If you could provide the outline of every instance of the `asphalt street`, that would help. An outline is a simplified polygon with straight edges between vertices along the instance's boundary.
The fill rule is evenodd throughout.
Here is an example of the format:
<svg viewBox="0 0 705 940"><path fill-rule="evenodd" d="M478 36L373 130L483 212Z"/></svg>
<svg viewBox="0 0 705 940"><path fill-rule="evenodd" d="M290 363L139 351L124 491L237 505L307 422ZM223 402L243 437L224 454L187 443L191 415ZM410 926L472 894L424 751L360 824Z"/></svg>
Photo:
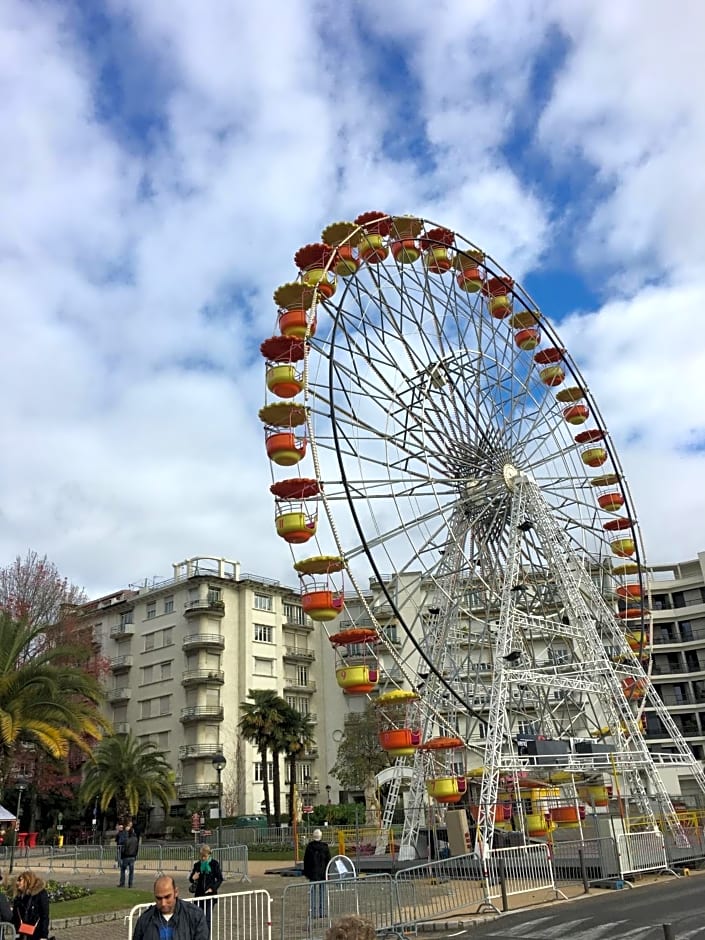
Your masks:
<svg viewBox="0 0 705 940"><path fill-rule="evenodd" d="M586 896L579 899L505 914L493 921L443 931L441 936L472 939L486 938L494 940L614 940L664 940L663 924L671 923L673 940L705 939L705 879L697 877L675 879L665 875L662 882L603 893L598 896Z"/></svg>

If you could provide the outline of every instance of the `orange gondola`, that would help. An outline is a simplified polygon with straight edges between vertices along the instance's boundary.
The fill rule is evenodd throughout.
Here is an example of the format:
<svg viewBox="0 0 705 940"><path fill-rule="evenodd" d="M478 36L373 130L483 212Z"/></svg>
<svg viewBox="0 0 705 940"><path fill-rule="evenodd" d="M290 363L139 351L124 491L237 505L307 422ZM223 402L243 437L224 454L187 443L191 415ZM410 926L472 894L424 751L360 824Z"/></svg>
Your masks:
<svg viewBox="0 0 705 940"><path fill-rule="evenodd" d="M334 259L332 265L335 274L343 278L352 276L358 271L360 264L358 249L359 233L357 224L349 221L342 221L329 224L323 231L321 237L323 242L335 249Z"/></svg>
<svg viewBox="0 0 705 940"><path fill-rule="evenodd" d="M395 216L391 218L390 235L390 244L392 255L399 264L414 264L421 255L421 247L417 239L421 231L423 224L420 219L410 216Z"/></svg>
<svg viewBox="0 0 705 940"><path fill-rule="evenodd" d="M369 264L377 264L385 260L389 254L389 250L386 240L391 227L391 221L386 213L378 211L370 211L359 215L354 221L363 228L358 245L360 258Z"/></svg>
<svg viewBox="0 0 705 940"><path fill-rule="evenodd" d="M335 275L330 268L329 264L335 252L327 243L314 243L301 247L294 256L295 263L302 273L302 279L303 283L315 289L325 299L332 297L336 289Z"/></svg>
<svg viewBox="0 0 705 940"><path fill-rule="evenodd" d="M427 231L420 243L424 253L424 263L428 271L432 273L443 274L449 271L453 265L454 259L451 255L451 250L454 244L454 233L447 229L439 227Z"/></svg>

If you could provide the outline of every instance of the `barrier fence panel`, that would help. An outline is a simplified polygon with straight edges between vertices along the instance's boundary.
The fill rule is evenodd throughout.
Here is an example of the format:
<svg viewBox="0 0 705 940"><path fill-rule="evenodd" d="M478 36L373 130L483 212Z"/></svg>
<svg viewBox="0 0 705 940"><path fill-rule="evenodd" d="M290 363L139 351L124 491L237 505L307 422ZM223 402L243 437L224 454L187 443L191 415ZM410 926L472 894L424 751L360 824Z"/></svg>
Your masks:
<svg viewBox="0 0 705 940"><path fill-rule="evenodd" d="M48 862L47 868L50 873L55 871L69 868L74 873L78 873L79 868L95 868L100 875L105 871L105 854L104 847L100 845L83 846L75 845L63 848L49 847Z"/></svg>
<svg viewBox="0 0 705 940"><path fill-rule="evenodd" d="M237 878L241 881L250 882L248 871L248 863L249 855L247 845L231 845L220 848L213 849L213 857L219 860L224 878Z"/></svg>
<svg viewBox="0 0 705 940"><path fill-rule="evenodd" d="M271 911L272 899L268 892L263 890L238 893L219 894L212 907L211 920L211 940L271 940ZM128 919L128 940L132 940L134 928L140 915L152 905L143 903L131 909ZM187 903L199 903L196 899L190 897L181 899Z"/></svg>
<svg viewBox="0 0 705 940"><path fill-rule="evenodd" d="M377 932L386 933L395 932L399 919L393 880L389 874L368 875L362 879L354 877L311 883L307 882L288 885L284 890L281 908L281 940L311 940L322 937L334 921L347 915L355 914L372 922Z"/></svg>
<svg viewBox="0 0 705 940"><path fill-rule="evenodd" d="M642 832L622 833L617 836L617 848L619 859L621 875L658 870L670 870L667 857L663 835L659 830Z"/></svg>
<svg viewBox="0 0 705 940"><path fill-rule="evenodd" d="M487 900L495 899L504 895L509 896L550 889L556 897L561 893L557 887L548 845L543 843L534 843L527 845L493 849L488 865Z"/></svg>
<svg viewBox="0 0 705 940"><path fill-rule="evenodd" d="M599 838L553 842L552 849L554 876L558 882L578 882L584 879L589 883L619 877L620 869L615 840L609 836Z"/></svg>
<svg viewBox="0 0 705 940"><path fill-rule="evenodd" d="M476 913L486 900L481 862L474 856L464 855L398 870L395 875L396 901L399 911L399 922L401 926L412 926L419 922L431 921L451 913Z"/></svg>
<svg viewBox="0 0 705 940"><path fill-rule="evenodd" d="M702 860L705 856L705 841L703 828L699 825L694 827L684 827L683 831L687 840L687 846L682 844L682 840L674 838L673 834L667 830L663 832L669 866L680 866L688 863Z"/></svg>

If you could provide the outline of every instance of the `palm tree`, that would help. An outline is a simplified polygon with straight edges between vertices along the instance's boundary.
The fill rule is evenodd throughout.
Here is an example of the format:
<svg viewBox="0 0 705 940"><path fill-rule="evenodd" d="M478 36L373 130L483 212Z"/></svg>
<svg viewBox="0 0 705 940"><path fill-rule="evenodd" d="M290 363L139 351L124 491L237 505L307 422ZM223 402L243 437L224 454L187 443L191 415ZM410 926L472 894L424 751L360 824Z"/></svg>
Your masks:
<svg viewBox="0 0 705 940"><path fill-rule="evenodd" d="M98 797L101 811L106 812L114 801L118 818L137 815L140 804L160 803L166 812L176 795L173 771L164 753L158 750L154 742L140 742L131 734L117 734L103 739L95 749L90 760L86 765L84 779L78 796L84 805L88 805Z"/></svg>
<svg viewBox="0 0 705 940"><path fill-rule="evenodd" d="M288 802L289 822L292 826L296 809L295 803L296 783L296 767L298 759L315 743L313 722L308 714L304 714L287 705L286 722L284 732L286 761L289 765L289 787Z"/></svg>
<svg viewBox="0 0 705 940"><path fill-rule="evenodd" d="M14 619L9 612L0 609L0 795L1 799L18 752L28 745L64 762L72 744L87 753L110 725L99 710L104 694L98 679L83 667L90 657L90 649L70 644L47 645L43 627Z"/></svg>
<svg viewBox="0 0 705 940"><path fill-rule="evenodd" d="M273 756L273 781L275 808L275 821L278 825L280 800L279 755L283 748L280 732L285 723L285 710L290 706L273 690L250 690L247 697L253 701L240 703L242 714L239 725L243 737L257 748L260 758L261 772L264 794L265 813L270 819L271 811L268 777L268 754L271 749Z"/></svg>

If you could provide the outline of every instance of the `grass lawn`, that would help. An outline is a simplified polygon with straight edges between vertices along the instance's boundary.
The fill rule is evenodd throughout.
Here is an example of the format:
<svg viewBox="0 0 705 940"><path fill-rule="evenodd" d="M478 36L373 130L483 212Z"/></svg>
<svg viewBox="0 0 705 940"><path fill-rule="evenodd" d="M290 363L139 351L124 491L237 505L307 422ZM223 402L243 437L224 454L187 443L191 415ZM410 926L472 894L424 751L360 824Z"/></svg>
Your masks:
<svg viewBox="0 0 705 940"><path fill-rule="evenodd" d="M294 861L294 855L291 849L279 852L273 851L261 852L257 852L254 848L250 848L248 854L249 860L262 861L290 861L293 865Z"/></svg>
<svg viewBox="0 0 705 940"><path fill-rule="evenodd" d="M140 903L151 903L154 899L152 890L141 890L133 888L128 891L125 889L105 887L106 888L95 888L90 896L51 904L51 916L57 919L65 917L71 917L122 910L126 910Z"/></svg>

